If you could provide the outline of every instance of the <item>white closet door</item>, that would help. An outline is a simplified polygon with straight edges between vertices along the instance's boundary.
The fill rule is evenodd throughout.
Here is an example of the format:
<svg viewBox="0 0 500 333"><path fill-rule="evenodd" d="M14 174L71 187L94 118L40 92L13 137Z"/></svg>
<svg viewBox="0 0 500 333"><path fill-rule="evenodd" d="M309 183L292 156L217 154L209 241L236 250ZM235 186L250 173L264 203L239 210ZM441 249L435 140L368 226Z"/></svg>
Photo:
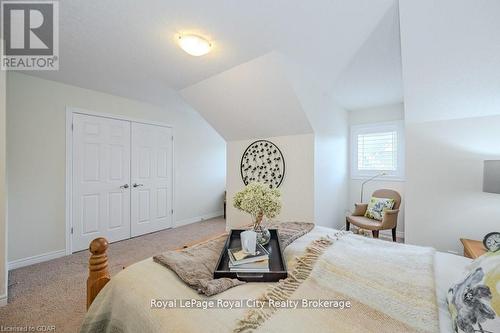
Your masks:
<svg viewBox="0 0 500 333"><path fill-rule="evenodd" d="M132 174L131 181L132 185L131 204L131 235L135 236L172 227L172 173L172 128L139 123L132 123Z"/></svg>
<svg viewBox="0 0 500 333"><path fill-rule="evenodd" d="M100 236L105 237L111 242L129 238L130 234L130 149L131 122L79 114L74 114L73 121L73 189L72 212L73 229L72 250L77 251L86 249L92 239Z"/></svg>

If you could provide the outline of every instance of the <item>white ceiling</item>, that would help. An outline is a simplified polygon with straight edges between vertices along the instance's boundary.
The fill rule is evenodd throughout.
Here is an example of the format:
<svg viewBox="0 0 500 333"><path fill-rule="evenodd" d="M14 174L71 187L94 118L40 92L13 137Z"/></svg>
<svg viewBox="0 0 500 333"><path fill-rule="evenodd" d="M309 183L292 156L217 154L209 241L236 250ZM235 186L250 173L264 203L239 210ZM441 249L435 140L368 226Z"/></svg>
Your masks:
<svg viewBox="0 0 500 333"><path fill-rule="evenodd" d="M261 138L276 136L311 133L313 132L308 120L294 91L287 78L280 61L280 56L274 53L270 53L266 55L250 61L184 89L179 93L187 102L202 114L207 121L227 140L241 140L251 138Z"/></svg>
<svg viewBox="0 0 500 333"><path fill-rule="evenodd" d="M286 60L299 66L317 78L326 92L341 101L341 105L347 108L367 107L402 101L399 50L399 29L395 23L397 15L396 0L318 0L312 1L294 0L250 1L214 0L209 2L198 0L153 0L147 1L125 0L73 0L60 2L60 71L30 72L36 76L165 106L180 94L226 138L241 138L269 132L255 127L250 135L248 127L234 128L234 124L243 118L249 123L252 119L244 116L249 112L264 114L270 123L277 123L286 118L288 122L283 135L309 131L310 127L302 116L298 116L301 96L294 96L285 75L273 73L270 63L258 60L268 54L279 54ZM180 49L176 42L177 34L187 32L201 34L213 41L214 49L204 57L192 57ZM239 83L235 74L247 73L245 67L254 71ZM227 86L232 91L230 99L222 93ZM238 108L238 102L246 104Z"/></svg>
<svg viewBox="0 0 500 333"><path fill-rule="evenodd" d="M250 1L216 0L208 2L197 0L155 0L147 1L125 0L73 0L60 2L60 72L34 72L30 74L85 87L112 92L161 104L172 90L179 90L274 50L282 53L305 65L316 69L318 73L332 77L342 70L388 10L393 6L395 0L322 0L308 1L296 0ZM178 32L198 32L208 37L214 41L214 51L203 57L191 57L178 48L174 38Z"/></svg>
<svg viewBox="0 0 500 333"><path fill-rule="evenodd" d="M500 1L496 0L439 0L400 0L401 22L401 41L403 52L403 68L405 99L405 120L409 122L417 122L496 115L500 114Z"/></svg>
<svg viewBox="0 0 500 333"><path fill-rule="evenodd" d="M393 105L403 102L403 96L402 67L398 7L396 3L385 15L371 34L352 59L348 66L338 75L333 87L333 94L340 105L349 110L370 108L385 105Z"/></svg>

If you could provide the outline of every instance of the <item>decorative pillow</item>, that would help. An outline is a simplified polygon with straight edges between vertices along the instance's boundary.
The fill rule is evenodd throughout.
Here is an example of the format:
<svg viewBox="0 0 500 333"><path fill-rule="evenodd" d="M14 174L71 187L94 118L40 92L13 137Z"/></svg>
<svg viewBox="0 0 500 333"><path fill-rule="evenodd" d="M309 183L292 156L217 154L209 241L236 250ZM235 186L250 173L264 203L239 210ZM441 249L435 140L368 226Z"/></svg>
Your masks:
<svg viewBox="0 0 500 333"><path fill-rule="evenodd" d="M365 213L365 217L372 218L370 219L382 220L384 211L387 210L391 210L393 207L395 203L395 199L382 198L372 197L368 205L367 209Z"/></svg>
<svg viewBox="0 0 500 333"><path fill-rule="evenodd" d="M447 298L448 306L452 320L453 328L454 332L460 333L485 332L500 332L500 251L493 252L489 252L476 259L469 265L467 275L463 281L455 285L449 289Z"/></svg>

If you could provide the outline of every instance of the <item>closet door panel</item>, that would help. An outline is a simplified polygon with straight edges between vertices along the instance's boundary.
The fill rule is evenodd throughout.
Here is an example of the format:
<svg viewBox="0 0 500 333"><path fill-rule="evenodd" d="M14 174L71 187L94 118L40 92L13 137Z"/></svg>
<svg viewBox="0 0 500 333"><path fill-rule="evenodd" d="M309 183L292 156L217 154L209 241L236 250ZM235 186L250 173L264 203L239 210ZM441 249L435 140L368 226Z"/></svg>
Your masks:
<svg viewBox="0 0 500 333"><path fill-rule="evenodd" d="M173 184L172 155L172 130L168 127L138 123L132 123L132 146L131 181L132 185L131 200L131 223L132 237L172 227L172 188Z"/></svg>
<svg viewBox="0 0 500 333"><path fill-rule="evenodd" d="M72 247L73 252L88 248L90 241L97 237L105 237L111 242L130 238L130 153L131 125L129 121L119 120L81 114L73 114L73 159L72 200L72 224L73 228Z"/></svg>

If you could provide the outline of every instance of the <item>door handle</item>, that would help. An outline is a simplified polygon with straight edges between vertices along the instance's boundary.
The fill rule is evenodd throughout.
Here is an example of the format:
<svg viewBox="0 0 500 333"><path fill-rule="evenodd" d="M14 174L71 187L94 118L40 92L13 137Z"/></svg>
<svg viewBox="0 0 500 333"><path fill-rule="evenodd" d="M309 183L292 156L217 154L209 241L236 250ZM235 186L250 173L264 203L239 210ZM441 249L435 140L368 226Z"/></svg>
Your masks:
<svg viewBox="0 0 500 333"><path fill-rule="evenodd" d="M126 189L129 188L129 185L127 184L125 184L119 187L122 189Z"/></svg>
<svg viewBox="0 0 500 333"><path fill-rule="evenodd" d="M145 186L142 184L134 183L132 186L135 188Z"/></svg>

